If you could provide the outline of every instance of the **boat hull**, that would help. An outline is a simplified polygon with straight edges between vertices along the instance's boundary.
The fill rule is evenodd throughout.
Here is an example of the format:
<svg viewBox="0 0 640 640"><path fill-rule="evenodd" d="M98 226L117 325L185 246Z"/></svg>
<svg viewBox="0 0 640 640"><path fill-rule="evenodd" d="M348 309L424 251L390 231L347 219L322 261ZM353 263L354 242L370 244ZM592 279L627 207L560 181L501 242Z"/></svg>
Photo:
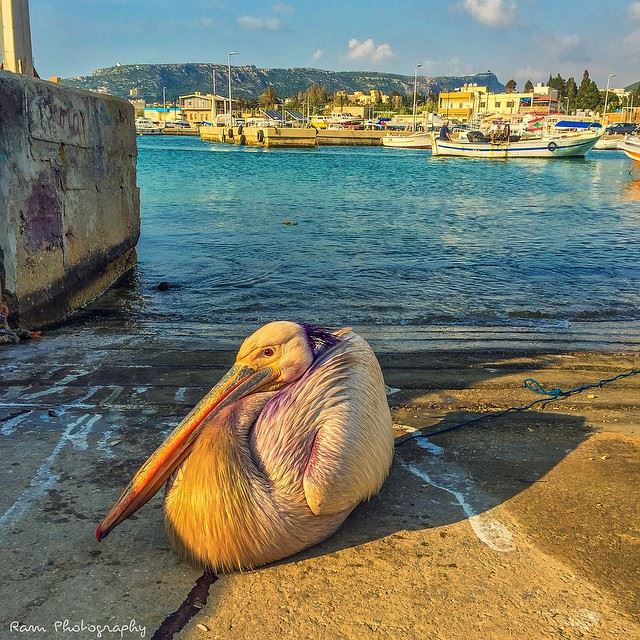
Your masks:
<svg viewBox="0 0 640 640"><path fill-rule="evenodd" d="M596 150L618 150L620 142L624 139L621 136L609 137L602 136L596 143L593 148Z"/></svg>
<svg viewBox="0 0 640 640"><path fill-rule="evenodd" d="M473 143L462 141L447 141L439 140L434 135L432 151L432 155L494 159L521 158L543 158L550 159L572 157L582 157L593 148L601 134L594 134L587 136L562 137L494 144L490 143Z"/></svg>
<svg viewBox="0 0 640 640"><path fill-rule="evenodd" d="M138 135L158 135L162 134L163 130L160 128L156 128L152 129L136 129L137 136Z"/></svg>
<svg viewBox="0 0 640 640"><path fill-rule="evenodd" d="M640 168L640 138L636 139L627 139L619 144L619 149L623 151L629 158L633 160L638 168Z"/></svg>
<svg viewBox="0 0 640 640"><path fill-rule="evenodd" d="M418 133L407 136L392 136L388 135L382 138L382 145L386 147L398 148L421 149L430 149L432 146L430 133Z"/></svg>

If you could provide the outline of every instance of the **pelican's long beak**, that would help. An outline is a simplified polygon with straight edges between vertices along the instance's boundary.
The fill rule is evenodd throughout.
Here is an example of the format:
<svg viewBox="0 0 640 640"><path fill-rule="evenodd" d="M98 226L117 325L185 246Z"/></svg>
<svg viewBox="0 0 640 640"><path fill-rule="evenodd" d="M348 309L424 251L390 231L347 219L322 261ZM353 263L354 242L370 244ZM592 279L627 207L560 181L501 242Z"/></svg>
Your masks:
<svg viewBox="0 0 640 640"><path fill-rule="evenodd" d="M151 499L188 455L205 422L217 411L237 400L268 385L275 375L271 368L264 368L257 371L246 366L234 366L220 381L195 407L139 469L129 483L122 494L97 528L95 534L98 541L102 539L121 522L133 514Z"/></svg>

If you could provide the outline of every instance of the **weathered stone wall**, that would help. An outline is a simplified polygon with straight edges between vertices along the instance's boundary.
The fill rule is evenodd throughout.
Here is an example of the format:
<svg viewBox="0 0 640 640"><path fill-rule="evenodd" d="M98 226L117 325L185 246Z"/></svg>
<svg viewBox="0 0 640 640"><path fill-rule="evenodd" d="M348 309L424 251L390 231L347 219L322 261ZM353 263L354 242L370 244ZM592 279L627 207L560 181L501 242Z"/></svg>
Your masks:
<svg viewBox="0 0 640 640"><path fill-rule="evenodd" d="M133 107L125 100L91 93L23 76L0 72L0 296L9 306L14 324L41 324L59 319L92 300L135 263L135 248L140 232L139 196L136 180L136 146Z"/></svg>

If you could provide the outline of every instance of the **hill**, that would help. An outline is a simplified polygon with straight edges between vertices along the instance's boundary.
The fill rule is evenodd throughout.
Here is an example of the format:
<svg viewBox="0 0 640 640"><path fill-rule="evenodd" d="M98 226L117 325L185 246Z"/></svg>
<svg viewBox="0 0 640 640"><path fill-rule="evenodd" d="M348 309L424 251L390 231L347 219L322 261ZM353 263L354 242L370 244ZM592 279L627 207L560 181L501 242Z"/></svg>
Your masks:
<svg viewBox="0 0 640 640"><path fill-rule="evenodd" d="M137 88L139 97L144 98L148 101L159 101L162 97L162 88L166 87L167 100L196 91L212 92L212 70L216 71L218 94L226 94L227 70L226 65L203 63L182 64L157 64L119 65L94 71L91 75L64 79L64 84L88 90L101 90L117 96L128 97L130 89ZM255 98L269 86L273 86L280 97L287 97L295 94L313 84L324 85L330 94L341 89L350 92L377 89L388 95L395 91L406 96L413 93L413 76L372 72L339 72L310 68L276 69L247 66L233 66L232 71L233 94L246 99ZM476 83L489 86L491 91L501 91L503 87L494 74L489 72L465 76L418 77L418 91L422 93L452 90L466 83Z"/></svg>

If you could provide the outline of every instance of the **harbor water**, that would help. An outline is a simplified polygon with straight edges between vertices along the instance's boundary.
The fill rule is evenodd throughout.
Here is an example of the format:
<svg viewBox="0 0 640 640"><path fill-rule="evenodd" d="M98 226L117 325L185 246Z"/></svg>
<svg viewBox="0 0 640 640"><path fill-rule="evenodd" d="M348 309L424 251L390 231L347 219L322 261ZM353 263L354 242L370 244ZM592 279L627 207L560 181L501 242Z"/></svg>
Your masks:
<svg viewBox="0 0 640 640"><path fill-rule="evenodd" d="M621 152L590 152L585 159L497 161L433 158L426 151L355 147L268 151L254 148L206 143L194 138L152 136L139 138L138 178L142 203L142 231L135 274L115 290L117 313L130 318L251 327L278 317L328 325L427 326L437 324L473 326L566 326L575 321L640 320L640 175L629 176L629 162ZM170 283L169 291L156 290L162 281Z"/></svg>

